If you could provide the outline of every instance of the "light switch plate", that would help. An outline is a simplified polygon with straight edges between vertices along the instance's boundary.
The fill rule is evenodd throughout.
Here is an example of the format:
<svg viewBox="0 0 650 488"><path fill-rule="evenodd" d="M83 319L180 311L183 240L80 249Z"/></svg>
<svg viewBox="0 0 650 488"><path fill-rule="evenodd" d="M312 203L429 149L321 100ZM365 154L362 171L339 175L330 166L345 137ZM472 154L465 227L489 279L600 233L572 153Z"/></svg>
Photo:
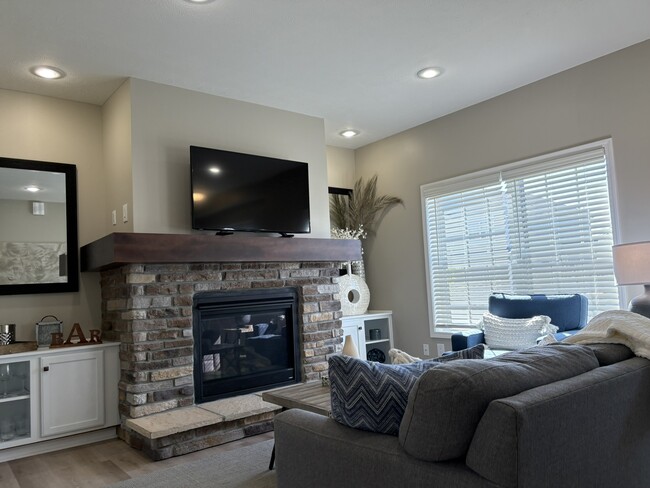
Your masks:
<svg viewBox="0 0 650 488"><path fill-rule="evenodd" d="M123 223L129 222L128 221L128 204L124 203L122 207L122 219Z"/></svg>

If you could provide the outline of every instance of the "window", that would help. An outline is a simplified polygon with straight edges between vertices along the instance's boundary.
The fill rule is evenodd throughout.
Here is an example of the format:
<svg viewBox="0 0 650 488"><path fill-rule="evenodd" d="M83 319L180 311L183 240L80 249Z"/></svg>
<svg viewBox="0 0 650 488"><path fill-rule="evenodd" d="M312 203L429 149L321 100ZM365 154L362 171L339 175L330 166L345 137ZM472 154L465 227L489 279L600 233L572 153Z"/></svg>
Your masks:
<svg viewBox="0 0 650 488"><path fill-rule="evenodd" d="M608 178L608 165L611 159L611 141L607 140L533 159L502 166L470 175L421 186L427 266L427 284L432 333L443 327L460 327L476 325L487 310L488 297L492 292L561 294L582 293L588 297L590 316L619 306L618 290L614 278L612 256L613 237Z"/></svg>

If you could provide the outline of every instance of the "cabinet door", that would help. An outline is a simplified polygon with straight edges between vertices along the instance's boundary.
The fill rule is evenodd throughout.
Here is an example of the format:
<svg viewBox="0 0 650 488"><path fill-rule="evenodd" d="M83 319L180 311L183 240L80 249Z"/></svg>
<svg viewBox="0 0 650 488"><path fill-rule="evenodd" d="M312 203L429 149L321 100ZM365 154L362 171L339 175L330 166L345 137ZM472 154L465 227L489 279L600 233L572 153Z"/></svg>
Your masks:
<svg viewBox="0 0 650 488"><path fill-rule="evenodd" d="M41 358L41 436L55 435L85 430L90 428L104 425L104 392L103 351L78 352L51 356Z"/></svg>

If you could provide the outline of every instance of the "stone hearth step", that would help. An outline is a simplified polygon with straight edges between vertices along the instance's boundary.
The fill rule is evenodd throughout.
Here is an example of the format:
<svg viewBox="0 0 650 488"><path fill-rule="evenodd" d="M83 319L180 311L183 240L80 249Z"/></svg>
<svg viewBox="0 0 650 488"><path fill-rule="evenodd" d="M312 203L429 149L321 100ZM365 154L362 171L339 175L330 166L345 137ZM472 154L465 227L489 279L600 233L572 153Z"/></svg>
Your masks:
<svg viewBox="0 0 650 488"><path fill-rule="evenodd" d="M235 440L248 436L272 430L272 419L275 413L281 410L281 407L262 400L261 393L254 393L172 410L134 419L127 419L121 433L121 437L130 436L131 440L130 444L144 451L155 460L164 459ZM138 438L140 442L132 442Z"/></svg>

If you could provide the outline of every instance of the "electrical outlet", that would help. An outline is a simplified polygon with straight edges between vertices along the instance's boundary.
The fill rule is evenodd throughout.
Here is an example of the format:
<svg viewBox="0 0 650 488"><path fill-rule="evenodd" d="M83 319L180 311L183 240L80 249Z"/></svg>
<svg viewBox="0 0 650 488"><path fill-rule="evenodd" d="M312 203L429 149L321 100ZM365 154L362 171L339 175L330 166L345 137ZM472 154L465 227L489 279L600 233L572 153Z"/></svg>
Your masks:
<svg viewBox="0 0 650 488"><path fill-rule="evenodd" d="M128 206L125 202L122 207L122 219L123 223L127 223L128 221Z"/></svg>
<svg viewBox="0 0 650 488"><path fill-rule="evenodd" d="M114 227L117 223L117 217L116 210L112 210L111 215L112 224Z"/></svg>
<svg viewBox="0 0 650 488"><path fill-rule="evenodd" d="M425 343L423 345L423 355L425 356L429 356L430 354L429 345Z"/></svg>
<svg viewBox="0 0 650 488"><path fill-rule="evenodd" d="M436 344L437 348L437 352L438 356L442 356L443 355L445 351L445 347L444 344L440 343L438 343Z"/></svg>

